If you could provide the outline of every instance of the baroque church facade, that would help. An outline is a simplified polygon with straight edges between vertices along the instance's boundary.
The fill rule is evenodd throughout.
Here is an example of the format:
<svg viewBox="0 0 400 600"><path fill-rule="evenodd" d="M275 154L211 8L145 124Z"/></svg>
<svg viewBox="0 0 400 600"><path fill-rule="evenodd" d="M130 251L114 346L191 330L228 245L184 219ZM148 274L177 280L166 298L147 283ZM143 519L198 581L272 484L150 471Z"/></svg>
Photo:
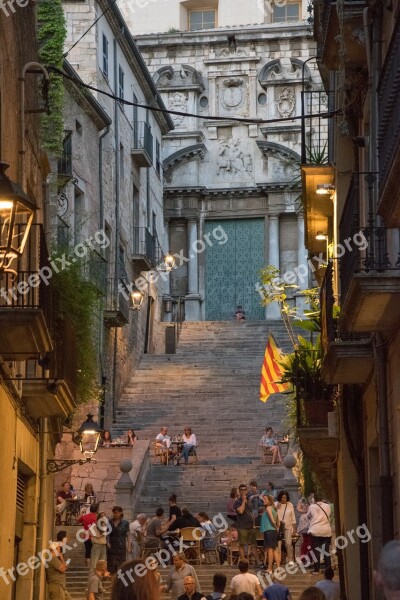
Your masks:
<svg viewBox="0 0 400 600"><path fill-rule="evenodd" d="M164 300L181 298L185 302L185 320L230 320L238 304L242 305L248 319L279 318L277 307L263 308L257 287L260 269L269 264L277 266L282 275L301 265L306 269L307 259L304 243L304 225L301 201L300 161L301 157L301 90L321 89L320 78L314 60L309 60L315 53L309 26L300 3L296 18L276 21L255 2L239 1L227 11L224 0L217 3L210 29L210 11L200 9L194 18L190 9L186 21L182 19L182 11L174 13L171 4L184 8L187 3L177 0L168 3L170 11L165 12L165 1L155 0L139 10L135 19L129 16L129 6L125 4L126 16L132 32L166 106L173 111L195 115L171 114L175 129L163 137L164 215L169 250L180 257L165 290ZM156 28L148 19L150 12L158 15L157 28L170 30L164 33L150 33ZM251 18L255 23L251 25L238 25ZM308 281L298 281L300 288L308 287Z"/></svg>

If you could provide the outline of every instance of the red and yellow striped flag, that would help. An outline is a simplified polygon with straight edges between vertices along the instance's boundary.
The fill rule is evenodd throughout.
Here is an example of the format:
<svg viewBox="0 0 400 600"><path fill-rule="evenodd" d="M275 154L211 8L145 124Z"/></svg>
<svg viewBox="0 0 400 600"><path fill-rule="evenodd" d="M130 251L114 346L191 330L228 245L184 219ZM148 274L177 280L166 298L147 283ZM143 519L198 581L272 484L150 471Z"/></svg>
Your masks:
<svg viewBox="0 0 400 600"><path fill-rule="evenodd" d="M282 377L282 369L278 363L281 358L281 354L277 346L274 338L272 334L269 334L268 340L265 352L261 375L260 394L260 401L265 403L271 394L287 391L291 386L287 383L278 383Z"/></svg>

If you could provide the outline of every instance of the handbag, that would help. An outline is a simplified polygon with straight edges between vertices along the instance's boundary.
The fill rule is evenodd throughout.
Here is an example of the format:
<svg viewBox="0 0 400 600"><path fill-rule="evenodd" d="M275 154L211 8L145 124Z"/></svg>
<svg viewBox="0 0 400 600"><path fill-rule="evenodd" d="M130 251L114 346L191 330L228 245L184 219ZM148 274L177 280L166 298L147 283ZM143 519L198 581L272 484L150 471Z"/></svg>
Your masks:
<svg viewBox="0 0 400 600"><path fill-rule="evenodd" d="M285 534L285 526L284 519L287 507L288 506L285 506L285 510L283 514L282 520L280 523L278 531L278 541L280 541L284 540Z"/></svg>

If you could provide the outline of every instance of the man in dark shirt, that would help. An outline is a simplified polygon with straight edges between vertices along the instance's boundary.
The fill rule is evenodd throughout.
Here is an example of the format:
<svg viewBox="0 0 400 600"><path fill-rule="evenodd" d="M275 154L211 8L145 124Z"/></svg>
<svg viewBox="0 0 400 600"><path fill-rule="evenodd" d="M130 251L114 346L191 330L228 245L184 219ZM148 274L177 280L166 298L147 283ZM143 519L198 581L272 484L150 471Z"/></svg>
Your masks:
<svg viewBox="0 0 400 600"><path fill-rule="evenodd" d="M252 554L256 557L256 531L254 527L254 516L252 507L247 497L248 489L246 484L241 484L239 487L239 491L240 497L235 501L234 508L238 514L237 522L238 538L240 559L245 559L245 546L248 545L248 557Z"/></svg>
<svg viewBox="0 0 400 600"><path fill-rule="evenodd" d="M292 597L287 587L277 582L275 582L264 590L263 594L263 598L267 600L292 600Z"/></svg>
<svg viewBox="0 0 400 600"><path fill-rule="evenodd" d="M188 527L199 527L200 525L199 521L190 513L187 507L182 507L182 515L175 520L174 525L174 529L182 529Z"/></svg>
<svg viewBox="0 0 400 600"><path fill-rule="evenodd" d="M184 577L184 585L185 593L178 597L178 600L205 600L202 594L196 591L196 585L195 580L191 575Z"/></svg>

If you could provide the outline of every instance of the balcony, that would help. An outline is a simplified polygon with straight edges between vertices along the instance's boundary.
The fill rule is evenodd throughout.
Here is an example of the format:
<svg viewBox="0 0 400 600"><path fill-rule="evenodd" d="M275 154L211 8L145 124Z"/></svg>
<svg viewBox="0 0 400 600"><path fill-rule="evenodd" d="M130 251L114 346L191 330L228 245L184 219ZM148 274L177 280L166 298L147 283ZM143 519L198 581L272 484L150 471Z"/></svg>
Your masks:
<svg viewBox="0 0 400 600"><path fill-rule="evenodd" d="M334 168L329 164L330 158L330 148L332 144L332 127L328 116L334 107L334 92L302 91L302 126L301 135L302 139L301 162L304 213L305 219L305 244L310 253L317 255L321 252L321 245L315 238L318 232L325 232L330 234L333 221L334 209L332 199L330 195L323 196L316 193L318 184L327 184L332 185L334 181ZM322 244L322 251L326 245Z"/></svg>
<svg viewBox="0 0 400 600"><path fill-rule="evenodd" d="M314 35L317 42L317 55L321 57L321 63L328 70L338 70L340 66L341 46L340 41L341 39L345 50L345 57L346 67L353 69L358 68L364 68L366 64L365 42L363 40L363 11L367 6L365 1L355 0L344 0L343 7L339 7L337 2L330 0L322 0L314 5L315 9L314 20ZM340 23L338 15L338 8L342 8L342 24Z"/></svg>
<svg viewBox="0 0 400 600"><path fill-rule="evenodd" d="M33 225L28 240L24 254L18 261L16 266L17 276L7 272L0 275L0 351L3 359L13 361L22 361L30 357L44 354L54 349L50 333L52 326L51 293L50 284L51 270L47 261L48 255L42 225ZM50 273L50 277L46 278L46 273Z"/></svg>
<svg viewBox="0 0 400 600"><path fill-rule="evenodd" d="M66 321L61 320L57 322L55 337L55 351L38 360L27 360L22 367L22 398L30 415L34 418L45 417L51 417L66 418L72 413L76 405L77 385L76 339L70 327Z"/></svg>
<svg viewBox="0 0 400 600"><path fill-rule="evenodd" d="M333 293L333 266L331 262L327 268L320 294L321 316L321 335L324 354L322 366L322 377L325 382L332 385L341 384L364 384L367 380L373 367L373 356L371 343L369 338L352 335L342 336L338 331L338 324L333 317L334 298Z"/></svg>
<svg viewBox="0 0 400 600"><path fill-rule="evenodd" d="M400 188L398 184L398 174L400 170L400 82L398 60L400 53L400 19L398 19L386 57L378 89L379 115L378 151L379 157L379 185L380 199L377 212L384 217L387 227L400 227Z"/></svg>
<svg viewBox="0 0 400 600"><path fill-rule="evenodd" d="M296 399L297 407L297 433L301 449L308 459L312 469L317 475L326 493L331 492L332 478L332 467L336 458L338 441L336 427L336 414L334 410L333 398L335 391L334 386L326 386L323 395L318 391L313 392L313 385L310 381L310 388L304 396L297 395Z"/></svg>
<svg viewBox="0 0 400 600"><path fill-rule="evenodd" d="M135 122L134 125L133 146L131 150L131 157L138 167L148 168L152 166L153 162L153 137L150 125L145 122Z"/></svg>
<svg viewBox="0 0 400 600"><path fill-rule="evenodd" d="M390 332L397 323L400 317L400 258L392 256L389 243L394 233L385 227L375 225L375 217L373 213L369 214L367 227L360 227L360 193L358 176L354 176L350 186L339 228L339 241L345 246L345 240L354 240L356 236L366 242L359 245L353 244L350 251L345 251L340 261L341 299L342 310L341 315L341 331L345 333L378 331L384 333Z"/></svg>
<svg viewBox="0 0 400 600"><path fill-rule="evenodd" d="M136 227L134 230L134 234L132 258L135 269L139 272L152 270L160 264L162 260L162 253L157 236L153 236L147 228L143 227Z"/></svg>
<svg viewBox="0 0 400 600"><path fill-rule="evenodd" d="M104 318L105 324L109 327L121 327L129 323L130 307L130 299L128 287L126 285L121 279L109 278L107 281L107 285L106 302L104 312Z"/></svg>

